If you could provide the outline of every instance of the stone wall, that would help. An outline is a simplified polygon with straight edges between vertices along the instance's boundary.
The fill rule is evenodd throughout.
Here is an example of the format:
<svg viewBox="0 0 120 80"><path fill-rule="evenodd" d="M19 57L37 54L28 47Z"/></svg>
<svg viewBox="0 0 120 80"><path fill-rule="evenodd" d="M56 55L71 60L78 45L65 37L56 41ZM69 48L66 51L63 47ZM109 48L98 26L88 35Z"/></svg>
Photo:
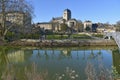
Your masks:
<svg viewBox="0 0 120 80"><path fill-rule="evenodd" d="M66 47L73 46L79 47L77 46L117 46L114 40L41 40L43 41L37 40L18 40L20 41L16 41L9 43L9 45L16 46L28 46L43 47L53 47L51 46L55 47L53 46L58 47L64 47L62 46Z"/></svg>

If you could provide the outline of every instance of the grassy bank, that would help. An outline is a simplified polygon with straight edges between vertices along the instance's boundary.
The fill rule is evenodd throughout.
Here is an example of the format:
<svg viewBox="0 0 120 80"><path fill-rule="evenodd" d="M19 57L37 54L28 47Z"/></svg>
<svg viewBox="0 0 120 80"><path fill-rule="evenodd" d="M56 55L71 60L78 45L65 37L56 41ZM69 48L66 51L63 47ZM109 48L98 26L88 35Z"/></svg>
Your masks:
<svg viewBox="0 0 120 80"><path fill-rule="evenodd" d="M54 34L50 35L46 35L46 39L50 40L53 39L61 40L64 39L92 39L89 35L83 34L78 34L66 35Z"/></svg>

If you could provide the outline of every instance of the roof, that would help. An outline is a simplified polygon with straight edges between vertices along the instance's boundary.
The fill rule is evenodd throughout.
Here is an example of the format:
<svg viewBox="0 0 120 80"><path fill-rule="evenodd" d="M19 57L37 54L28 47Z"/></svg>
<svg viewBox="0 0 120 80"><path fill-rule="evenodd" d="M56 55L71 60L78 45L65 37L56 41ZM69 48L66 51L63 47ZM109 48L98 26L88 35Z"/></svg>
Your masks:
<svg viewBox="0 0 120 80"><path fill-rule="evenodd" d="M73 18L69 20L73 20L78 21L74 18Z"/></svg>
<svg viewBox="0 0 120 80"><path fill-rule="evenodd" d="M36 23L39 24L52 24L49 22L39 22L41 23Z"/></svg>
<svg viewBox="0 0 120 80"><path fill-rule="evenodd" d="M70 9L66 9L63 11L71 12L71 10Z"/></svg>
<svg viewBox="0 0 120 80"><path fill-rule="evenodd" d="M53 20L59 20L64 18L61 17L56 17L54 18L53 16Z"/></svg>
<svg viewBox="0 0 120 80"><path fill-rule="evenodd" d="M87 20L84 22L91 22L93 21Z"/></svg>

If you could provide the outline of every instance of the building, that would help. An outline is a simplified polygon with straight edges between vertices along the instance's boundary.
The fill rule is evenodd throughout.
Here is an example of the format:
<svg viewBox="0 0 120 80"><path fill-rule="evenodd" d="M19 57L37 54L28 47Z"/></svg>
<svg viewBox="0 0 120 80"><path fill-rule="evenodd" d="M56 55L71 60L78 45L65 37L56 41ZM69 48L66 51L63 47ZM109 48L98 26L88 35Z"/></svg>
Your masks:
<svg viewBox="0 0 120 80"><path fill-rule="evenodd" d="M6 23L9 24L14 24L18 25L25 26L31 25L31 16L29 15L24 14L26 13L20 12L9 12L7 13L6 14ZM2 14L0 14L0 23L2 23Z"/></svg>
<svg viewBox="0 0 120 80"><path fill-rule="evenodd" d="M36 23L38 24L34 27L41 28L42 30L42 28L46 30L52 30L52 23L46 22L42 22L44 23Z"/></svg>
<svg viewBox="0 0 120 80"><path fill-rule="evenodd" d="M92 22L88 20L83 23L84 25L84 29L86 32L87 28L91 30L89 31L92 31Z"/></svg>
<svg viewBox="0 0 120 80"><path fill-rule="evenodd" d="M107 27L106 28L104 24L99 24L98 28L97 26L97 31L98 33L111 32L116 32L116 27L115 29L114 25L110 25Z"/></svg>
<svg viewBox="0 0 120 80"><path fill-rule="evenodd" d="M97 32L98 25L99 24L96 23L92 24L92 32Z"/></svg>
<svg viewBox="0 0 120 80"><path fill-rule="evenodd" d="M5 20L6 27L8 27L12 26L10 29L10 31L16 32L29 33L30 32L32 27L31 26L31 18L32 20L31 15L21 12L14 11L16 12L7 12L5 16L6 22ZM0 15L0 24L2 28L2 23L3 19L1 18L3 18L1 12ZM2 29L1 28L1 30L2 30Z"/></svg>
<svg viewBox="0 0 120 80"><path fill-rule="evenodd" d="M49 30L53 30L55 32L59 31L60 29L61 31L61 25L59 25L63 23L68 25L68 27L72 27L74 30L75 25L76 27L77 20L72 18L71 17L71 11L69 9L65 9L63 13L62 17L53 17L51 21L50 22L42 23L37 24L39 23L37 23L36 27L43 28Z"/></svg>
<svg viewBox="0 0 120 80"><path fill-rule="evenodd" d="M71 19L71 11L69 9L65 9L63 13L63 19L67 21Z"/></svg>

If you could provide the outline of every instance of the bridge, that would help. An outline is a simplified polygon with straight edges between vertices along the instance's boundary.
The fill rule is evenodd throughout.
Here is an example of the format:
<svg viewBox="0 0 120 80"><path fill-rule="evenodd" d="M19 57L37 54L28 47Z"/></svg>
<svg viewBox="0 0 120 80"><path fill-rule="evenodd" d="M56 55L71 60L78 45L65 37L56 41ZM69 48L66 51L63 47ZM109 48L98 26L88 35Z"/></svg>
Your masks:
<svg viewBox="0 0 120 80"><path fill-rule="evenodd" d="M119 48L120 50L120 32L105 32L105 37L103 38L108 37L109 40L111 37L114 38L115 41Z"/></svg>

